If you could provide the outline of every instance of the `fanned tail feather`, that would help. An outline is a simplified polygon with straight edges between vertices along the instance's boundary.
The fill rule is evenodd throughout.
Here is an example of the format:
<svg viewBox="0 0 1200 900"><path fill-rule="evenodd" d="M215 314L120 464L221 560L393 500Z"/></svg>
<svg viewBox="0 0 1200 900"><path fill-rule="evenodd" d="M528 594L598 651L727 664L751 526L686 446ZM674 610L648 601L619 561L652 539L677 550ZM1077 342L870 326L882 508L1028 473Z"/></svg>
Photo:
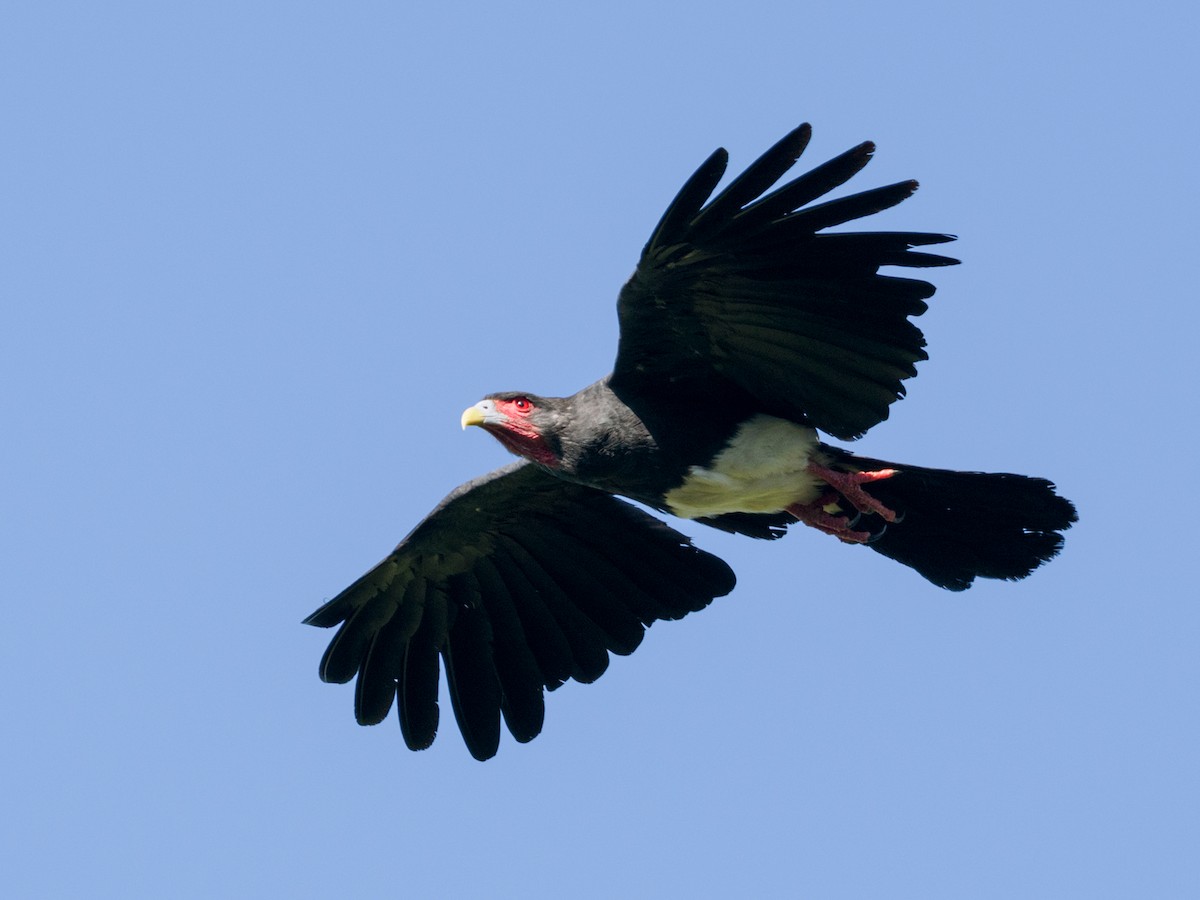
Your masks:
<svg viewBox="0 0 1200 900"><path fill-rule="evenodd" d="M867 547L911 567L933 583L950 590L965 590L976 577L1019 581L1059 554L1064 542L1063 533L1078 519L1073 503L1056 493L1055 485L1047 479L1006 473L964 472L904 465L844 454L835 468L857 471L897 470L894 476L871 483L867 491L900 516L897 522L881 529Z"/></svg>

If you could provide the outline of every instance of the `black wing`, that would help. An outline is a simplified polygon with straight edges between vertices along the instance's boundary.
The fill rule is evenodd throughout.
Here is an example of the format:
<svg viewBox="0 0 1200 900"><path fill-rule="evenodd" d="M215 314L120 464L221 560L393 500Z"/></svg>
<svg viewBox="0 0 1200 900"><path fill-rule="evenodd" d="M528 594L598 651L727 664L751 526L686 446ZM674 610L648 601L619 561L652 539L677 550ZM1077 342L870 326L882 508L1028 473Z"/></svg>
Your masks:
<svg viewBox="0 0 1200 900"><path fill-rule="evenodd" d="M762 411L809 424L837 437L851 440L887 417L889 405L905 393L901 381L916 374L914 363L926 358L923 334L908 318L923 313L935 287L924 281L877 274L880 266L926 267L953 264L956 260L911 249L952 240L950 235L915 233L824 233L825 229L887 209L911 195L918 183L908 181L809 206L813 201L847 181L867 163L875 148L868 141L763 196L800 156L812 132L804 124L784 138L706 204L725 171L728 154L717 150L684 185L659 222L618 302L621 338L611 386L619 392L657 391L670 383L690 382L690 390L733 386L755 398Z"/></svg>
<svg viewBox="0 0 1200 900"><path fill-rule="evenodd" d="M631 505L601 491L559 480L534 466L520 461L458 487L382 562L304 621L322 627L341 625L320 663L320 678L343 684L358 675L355 712L361 725L381 722L396 701L403 736L410 749L424 749L433 742L438 724L438 654L445 666L455 716L471 754L482 761L496 754L502 717L517 741L529 741L542 730L544 688L553 689L569 678L591 683L606 670L611 652L626 656L638 646L650 622L684 617L732 590L736 579L725 562L692 546L689 539Z"/></svg>

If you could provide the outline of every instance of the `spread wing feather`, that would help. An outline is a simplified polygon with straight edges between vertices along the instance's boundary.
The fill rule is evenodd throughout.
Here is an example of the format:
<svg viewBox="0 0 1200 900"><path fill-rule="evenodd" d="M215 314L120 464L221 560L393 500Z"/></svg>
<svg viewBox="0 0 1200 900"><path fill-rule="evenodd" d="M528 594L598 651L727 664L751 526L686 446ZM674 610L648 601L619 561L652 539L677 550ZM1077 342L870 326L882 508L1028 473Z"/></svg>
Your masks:
<svg viewBox="0 0 1200 900"><path fill-rule="evenodd" d="M446 602L441 590L418 580L422 595L421 620L418 630L399 655L392 660L391 669L373 673L385 681L381 688L385 689L391 685L390 671L397 671L396 687L401 731L406 744L411 750L427 749L435 739L440 718L438 700L439 664L439 648L444 644L446 632Z"/></svg>
<svg viewBox="0 0 1200 900"><path fill-rule="evenodd" d="M529 741L543 729L544 693L570 678L592 682L607 668L610 653L631 654L653 621L682 617L732 590L735 578L725 562L692 546L690 540L628 503L597 490L561 480L521 461L459 487L385 559L305 621L323 627L340 626L321 661L320 674L325 681L346 682L356 676L355 713L360 724L382 722L395 702L405 742L415 750L430 746L437 732L439 657L445 670L454 715L471 754L483 760L497 753L501 720L518 741Z"/></svg>
<svg viewBox="0 0 1200 900"><path fill-rule="evenodd" d="M617 303L622 334L611 384L618 393L638 393L686 383L691 391L734 387L754 397L763 412L809 424L843 439L854 439L888 416L889 405L904 394L903 381L916 374L915 363L926 358L923 334L909 319L921 315L935 289L926 281L878 274L881 266L926 267L954 264L954 259L912 249L953 240L949 235L899 232L826 233L827 229L885 210L909 197L918 185L911 180L811 205L864 168L875 148L865 142L766 194L801 155L812 131L804 124L776 144L709 202L728 160L723 150L713 154L683 187L658 223Z"/></svg>
<svg viewBox="0 0 1200 900"><path fill-rule="evenodd" d="M533 555L517 542L511 539L510 558L521 567L534 591L530 596L544 602L559 628L568 647L572 666L564 677L553 671L544 670L546 685L552 689L568 677L583 683L591 683L600 677L608 667L609 659L604 638L598 626L587 617Z"/></svg>

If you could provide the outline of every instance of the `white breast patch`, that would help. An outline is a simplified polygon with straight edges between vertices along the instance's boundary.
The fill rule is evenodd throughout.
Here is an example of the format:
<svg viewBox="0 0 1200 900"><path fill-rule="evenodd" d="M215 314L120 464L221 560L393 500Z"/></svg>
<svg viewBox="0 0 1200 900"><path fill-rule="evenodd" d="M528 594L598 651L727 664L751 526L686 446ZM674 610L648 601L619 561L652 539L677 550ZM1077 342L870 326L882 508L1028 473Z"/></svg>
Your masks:
<svg viewBox="0 0 1200 900"><path fill-rule="evenodd" d="M819 441L814 429L766 415L756 415L741 426L730 443L713 461L708 468L693 466L682 484L665 494L665 501L673 514L688 519L716 516L732 512L767 513L778 512L795 503L810 503L820 496L823 483L805 469Z"/></svg>

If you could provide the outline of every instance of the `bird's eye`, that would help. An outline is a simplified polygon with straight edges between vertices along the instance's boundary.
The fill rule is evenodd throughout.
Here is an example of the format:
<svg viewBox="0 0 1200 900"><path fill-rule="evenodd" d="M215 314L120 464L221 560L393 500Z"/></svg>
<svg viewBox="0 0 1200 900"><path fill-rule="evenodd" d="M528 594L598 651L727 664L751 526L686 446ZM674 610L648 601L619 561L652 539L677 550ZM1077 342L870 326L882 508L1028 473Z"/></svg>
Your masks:
<svg viewBox="0 0 1200 900"><path fill-rule="evenodd" d="M532 407L531 401L524 397L519 397L513 400L513 404L516 409L521 412L528 412Z"/></svg>

